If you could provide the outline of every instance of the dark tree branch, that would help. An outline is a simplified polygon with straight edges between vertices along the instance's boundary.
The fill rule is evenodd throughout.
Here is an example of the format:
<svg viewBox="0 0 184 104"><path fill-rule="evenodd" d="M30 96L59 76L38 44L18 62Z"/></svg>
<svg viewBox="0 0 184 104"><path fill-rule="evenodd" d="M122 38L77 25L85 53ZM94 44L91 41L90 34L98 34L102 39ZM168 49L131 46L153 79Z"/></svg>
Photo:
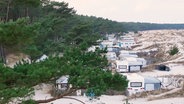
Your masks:
<svg viewBox="0 0 184 104"><path fill-rule="evenodd" d="M38 100L35 102L40 103L48 103L55 100L62 98L67 98L76 100L82 103L82 104L86 104L85 103L77 99L68 97L64 97L76 91L78 89L71 89L71 90L63 94L56 97L44 100Z"/></svg>

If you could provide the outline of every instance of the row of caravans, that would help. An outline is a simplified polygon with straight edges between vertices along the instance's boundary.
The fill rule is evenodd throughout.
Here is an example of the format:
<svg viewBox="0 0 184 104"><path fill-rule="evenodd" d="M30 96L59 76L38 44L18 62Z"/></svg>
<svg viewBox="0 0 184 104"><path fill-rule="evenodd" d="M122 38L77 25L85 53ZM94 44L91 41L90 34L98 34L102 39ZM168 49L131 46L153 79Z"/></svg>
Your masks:
<svg viewBox="0 0 184 104"><path fill-rule="evenodd" d="M146 91L150 91L157 90L161 89L161 81L154 77L144 76L138 75L140 74L132 73L125 73L121 74L124 75L126 77L129 82L128 81L128 86L126 91L126 95L129 96L133 94L142 93L140 92ZM68 89L66 88L71 88L71 85L68 85L68 80L69 76L67 75L61 77L57 80L56 81L56 88L59 90L64 91ZM80 95L82 94L78 94L76 95Z"/></svg>
<svg viewBox="0 0 184 104"><path fill-rule="evenodd" d="M129 37L123 36L119 38L121 39L115 40L117 39L113 39L112 40L113 36L108 37L110 38L109 41L103 41L100 46L102 48L107 47L107 52L106 56L109 61L112 62L112 67L116 69L116 71L127 77L128 82L129 80L128 86L126 91L127 93L125 94L129 95L136 94L145 91L159 90L161 87L161 81L154 77L144 76L142 76L136 73L128 73L131 72L136 72L141 71L143 67L146 67L147 63L147 61L143 58L139 58L136 51L132 51L122 50L122 48L127 49L125 48L131 49L131 45L132 46L136 44L134 40L135 40L134 38L127 36ZM110 41L112 42L109 42Z"/></svg>
<svg viewBox="0 0 184 104"><path fill-rule="evenodd" d="M137 54L137 52L133 51L121 50L124 49L129 48L134 45L136 44L135 39L131 36L120 36L117 40L114 35L108 35L107 38L109 40L105 40L101 42L99 48L102 49L107 48L108 53L107 51L106 55L107 59L111 62L113 69L114 67L117 72L130 72L141 71L142 68L146 66L147 63L145 59L143 58L139 58Z"/></svg>
<svg viewBox="0 0 184 104"><path fill-rule="evenodd" d="M101 47L107 47L108 51L108 52L106 55L107 59L115 63L113 64L117 72L118 72L127 77L128 82L129 80L128 86L126 91L128 96L129 95L130 95L142 92L144 91L148 91L157 90L161 88L161 82L155 78L153 77L145 77L135 73L125 73L128 72L132 72L139 71L144 67L146 66L146 60L143 58L138 58L136 52L130 51L119 50L119 48L120 47L112 45L115 43L111 42L102 42L103 43L99 46L93 46L88 49L88 51L95 51L96 47L100 48ZM62 89L66 90L66 89L68 86L68 77L70 76L63 76L56 81L56 86L58 89ZM110 37L110 38L114 38L112 37L114 36ZM101 45L104 44L105 43L105 45ZM114 39L110 39L112 40Z"/></svg>
<svg viewBox="0 0 184 104"><path fill-rule="evenodd" d="M121 36L118 38L114 37L116 36L112 34L111 35L107 35L107 40L103 40L100 44L100 48L110 47L115 46L117 46L124 49L131 49L131 47L136 45L136 43L135 38L130 35Z"/></svg>

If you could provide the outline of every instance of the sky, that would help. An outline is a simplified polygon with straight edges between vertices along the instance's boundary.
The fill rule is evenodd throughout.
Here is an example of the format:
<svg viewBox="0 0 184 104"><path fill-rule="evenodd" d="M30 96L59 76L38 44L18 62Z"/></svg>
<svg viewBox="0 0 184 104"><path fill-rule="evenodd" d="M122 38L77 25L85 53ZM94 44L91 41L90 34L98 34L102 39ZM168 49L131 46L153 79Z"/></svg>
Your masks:
<svg viewBox="0 0 184 104"><path fill-rule="evenodd" d="M81 15L85 15L92 16L101 17L120 22L140 22L159 23L184 23L184 0L54 0L57 1L63 1L69 3L69 7L73 7L77 12L76 13Z"/></svg>

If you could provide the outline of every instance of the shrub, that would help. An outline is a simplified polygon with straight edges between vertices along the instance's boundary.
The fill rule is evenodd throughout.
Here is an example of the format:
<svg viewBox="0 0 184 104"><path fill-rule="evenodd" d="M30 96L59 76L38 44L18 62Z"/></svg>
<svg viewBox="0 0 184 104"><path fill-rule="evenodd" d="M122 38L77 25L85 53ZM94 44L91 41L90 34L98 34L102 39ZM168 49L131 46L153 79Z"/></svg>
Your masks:
<svg viewBox="0 0 184 104"><path fill-rule="evenodd" d="M179 51L178 47L175 46L171 48L169 52L170 55L174 55L178 53Z"/></svg>

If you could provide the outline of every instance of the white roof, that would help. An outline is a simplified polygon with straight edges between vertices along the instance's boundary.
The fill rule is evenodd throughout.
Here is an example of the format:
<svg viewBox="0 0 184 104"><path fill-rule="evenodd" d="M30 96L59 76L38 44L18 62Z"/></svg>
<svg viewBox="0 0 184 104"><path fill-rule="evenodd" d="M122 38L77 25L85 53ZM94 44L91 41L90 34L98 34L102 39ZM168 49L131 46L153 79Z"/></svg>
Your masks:
<svg viewBox="0 0 184 104"><path fill-rule="evenodd" d="M95 51L97 47L100 47L98 46L93 46L95 45L92 46L88 48L88 52L91 52L89 51L94 52Z"/></svg>
<svg viewBox="0 0 184 104"><path fill-rule="evenodd" d="M118 59L116 62L118 64L122 64L125 65L123 64L134 65L142 65L142 62L137 60L137 58L133 57L125 57L119 61Z"/></svg>
<svg viewBox="0 0 184 104"><path fill-rule="evenodd" d="M125 60L130 61L137 61L137 58L133 57L124 57Z"/></svg>
<svg viewBox="0 0 184 104"><path fill-rule="evenodd" d="M129 54L129 51L123 50L122 51L121 49L120 54Z"/></svg>
<svg viewBox="0 0 184 104"><path fill-rule="evenodd" d="M48 56L44 54L40 57L40 58L35 61L38 62L43 61L48 58Z"/></svg>
<svg viewBox="0 0 184 104"><path fill-rule="evenodd" d="M128 64L128 61L124 60L116 60L116 64L119 65L124 65Z"/></svg>
<svg viewBox="0 0 184 104"><path fill-rule="evenodd" d="M112 47L116 48L120 48L120 46L118 45L113 45Z"/></svg>
<svg viewBox="0 0 184 104"><path fill-rule="evenodd" d="M60 83L60 84L64 83L68 83L69 75L63 75L65 76L61 76L58 80L57 78L56 83Z"/></svg>
<svg viewBox="0 0 184 104"><path fill-rule="evenodd" d="M147 61L143 58L137 58L138 61Z"/></svg>
<svg viewBox="0 0 184 104"><path fill-rule="evenodd" d="M154 77L147 76L143 77L145 78L145 83L161 83L161 81Z"/></svg>
<svg viewBox="0 0 184 104"><path fill-rule="evenodd" d="M130 57L137 58L138 56L138 55L126 54L120 54L119 57L121 58Z"/></svg>
<svg viewBox="0 0 184 104"><path fill-rule="evenodd" d="M130 73L125 75L129 81L135 81L139 80L144 81L144 77L136 73Z"/></svg>

